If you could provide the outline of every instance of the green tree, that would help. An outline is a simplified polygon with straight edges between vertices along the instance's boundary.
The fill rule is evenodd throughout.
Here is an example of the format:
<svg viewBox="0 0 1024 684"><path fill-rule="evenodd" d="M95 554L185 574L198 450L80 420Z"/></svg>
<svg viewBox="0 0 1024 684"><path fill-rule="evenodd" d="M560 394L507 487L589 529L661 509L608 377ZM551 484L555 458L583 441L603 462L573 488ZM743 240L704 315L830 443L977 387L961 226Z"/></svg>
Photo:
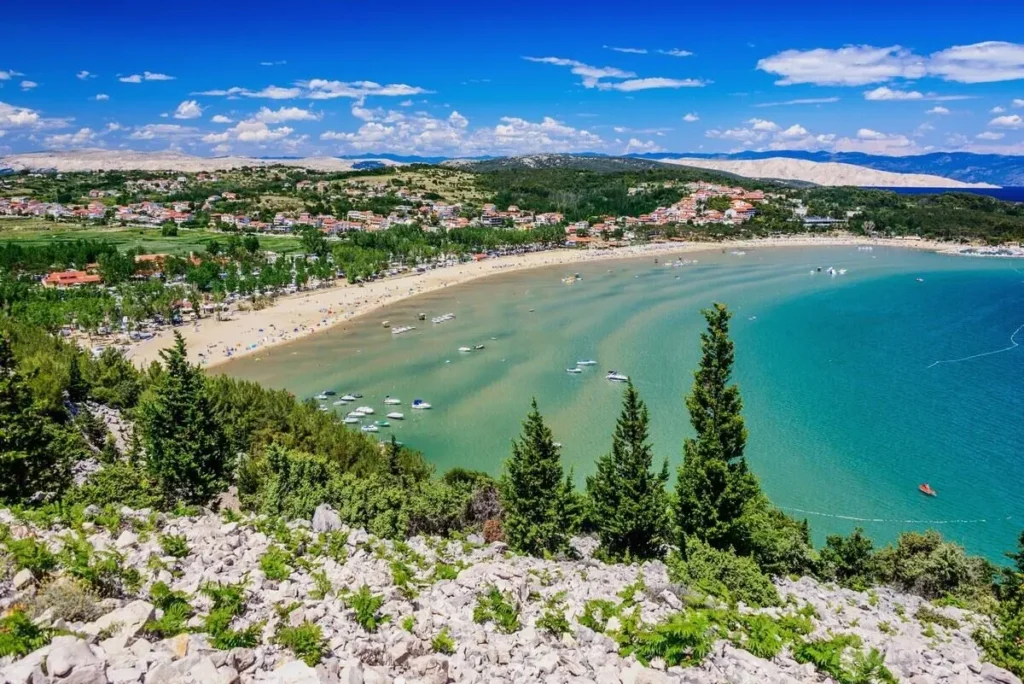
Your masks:
<svg viewBox="0 0 1024 684"><path fill-rule="evenodd" d="M168 502L205 503L223 489L232 465L232 458L224 428L215 417L205 378L198 366L188 364L185 342L179 333L175 333L175 343L172 348L162 351L163 368L151 392L139 406L139 422L146 450L146 467Z"/></svg>
<svg viewBox="0 0 1024 684"><path fill-rule="evenodd" d="M571 521L573 502L571 495L571 484L563 472L559 447L555 444L551 430L545 424L534 398L529 414L523 424L523 432L520 440L513 440L511 458L507 460L500 486L505 513L504 528L506 539L512 549L533 555L558 552L566 548L572 525Z"/></svg>
<svg viewBox="0 0 1024 684"><path fill-rule="evenodd" d="M744 456L746 431L741 413L742 403L738 387L730 383L734 357L734 345L729 336L729 321L731 314L724 304L717 303L702 312L707 321L707 331L701 334L702 359L694 375L694 384L686 402L696 437L685 440L683 464L678 473L675 517L680 536L680 548L684 555L687 537L697 537L720 551L732 548L742 556L750 552L749 536L743 517L747 504L760 495L760 489L756 477L749 471Z"/></svg>
<svg viewBox="0 0 1024 684"><path fill-rule="evenodd" d="M70 359L67 389L68 399L73 402L81 402L86 399L88 392L88 385L85 381L82 375L79 359L77 354L72 354Z"/></svg>
<svg viewBox="0 0 1024 684"><path fill-rule="evenodd" d="M877 574L877 564L873 551L873 543L864 533L864 529L857 527L847 538L840 535L829 535L826 540L826 546L822 550L820 556L823 576L839 581L841 585L859 590L863 590L872 584Z"/></svg>
<svg viewBox="0 0 1024 684"><path fill-rule="evenodd" d="M611 453L598 458L595 475L587 478L587 490L591 500L593 516L603 551L611 558L644 560L660 556L662 548L668 541L668 505L665 488L669 476L667 459L659 473L652 472L653 454L649 441L647 408L630 381L625 391L622 410L613 433Z"/></svg>
<svg viewBox="0 0 1024 684"><path fill-rule="evenodd" d="M40 492L50 492L60 488L68 479L68 465L63 457L64 451L53 437L50 430L52 426L36 405L30 387L18 369L9 338L0 334L0 502L21 502Z"/></svg>

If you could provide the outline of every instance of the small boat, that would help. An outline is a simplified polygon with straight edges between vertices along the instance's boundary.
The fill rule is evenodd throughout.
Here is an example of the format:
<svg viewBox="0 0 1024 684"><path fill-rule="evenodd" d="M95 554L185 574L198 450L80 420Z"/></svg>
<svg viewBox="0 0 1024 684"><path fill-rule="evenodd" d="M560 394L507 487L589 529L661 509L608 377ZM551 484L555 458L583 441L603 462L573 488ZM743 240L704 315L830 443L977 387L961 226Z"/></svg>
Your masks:
<svg viewBox="0 0 1024 684"><path fill-rule="evenodd" d="M323 401L327 399L327 395L323 393L322 393L315 395L315 399L319 401Z"/></svg>
<svg viewBox="0 0 1024 684"><path fill-rule="evenodd" d="M399 335L417 329L413 326L399 326L401 327L391 328L391 335Z"/></svg>
<svg viewBox="0 0 1024 684"><path fill-rule="evenodd" d="M355 410L362 413L365 415L370 415L374 414L374 409L370 407L365 406L361 406Z"/></svg>
<svg viewBox="0 0 1024 684"><path fill-rule="evenodd" d="M844 275L847 273L847 269L842 268L838 270L838 274L840 275Z"/></svg>
<svg viewBox="0 0 1024 684"><path fill-rule="evenodd" d="M424 410L433 408L432 405L421 399L414 399L411 405L412 409Z"/></svg>
<svg viewBox="0 0 1024 684"><path fill-rule="evenodd" d="M401 405L401 400L397 398L389 397L391 396L386 396L382 404L389 405Z"/></svg>
<svg viewBox="0 0 1024 684"><path fill-rule="evenodd" d="M330 410L329 407L321 405L320 407L319 405L319 411L323 412L327 412Z"/></svg>
<svg viewBox="0 0 1024 684"><path fill-rule="evenodd" d="M916 277L916 282L920 282L918 283L924 282L924 279L920 277L918 277L917 279Z"/></svg>
<svg viewBox="0 0 1024 684"><path fill-rule="evenodd" d="M577 366L593 366L597 364L596 360L589 359L587 360L577 360Z"/></svg>
<svg viewBox="0 0 1024 684"><path fill-rule="evenodd" d="M323 391L322 394L329 397L334 396L338 393L336 391L328 389Z"/></svg>
<svg viewBox="0 0 1024 684"><path fill-rule="evenodd" d="M618 382L626 382L630 379L627 375L621 374L613 370L614 371L609 371L606 377L608 380Z"/></svg>
<svg viewBox="0 0 1024 684"><path fill-rule="evenodd" d="M455 319L455 313L446 313L444 315L432 318L431 321L432 323L437 324L443 323Z"/></svg>
<svg viewBox="0 0 1024 684"><path fill-rule="evenodd" d="M358 419L366 417L366 414L361 411L353 411L348 413L346 417L349 418L356 418Z"/></svg>
<svg viewBox="0 0 1024 684"><path fill-rule="evenodd" d="M420 321L426 320L426 313L422 313L422 312L418 314L418 320L422 320Z"/></svg>
<svg viewBox="0 0 1024 684"><path fill-rule="evenodd" d="M347 417L343 419L343 423L348 424L357 424L360 422L358 418L351 417Z"/></svg>
<svg viewBox="0 0 1024 684"><path fill-rule="evenodd" d="M485 348L485 345L483 344L476 344L478 345L474 345L473 349L476 350L481 350Z"/></svg>
<svg viewBox="0 0 1024 684"><path fill-rule="evenodd" d="M390 328L390 322L389 320L385 320L383 321L382 322L382 327L386 328Z"/></svg>
<svg viewBox="0 0 1024 684"><path fill-rule="evenodd" d="M934 497L937 496L937 492L933 489L926 483L922 483L918 488L920 492L928 496Z"/></svg>
<svg viewBox="0 0 1024 684"><path fill-rule="evenodd" d="M347 403L339 399L333 402L333 405L338 406Z"/></svg>
<svg viewBox="0 0 1024 684"><path fill-rule="evenodd" d="M553 442L552 445L556 448L560 448L564 445L560 442Z"/></svg>
<svg viewBox="0 0 1024 684"><path fill-rule="evenodd" d="M458 352L465 353L472 352L472 348L471 348L467 346L463 346L458 348Z"/></svg>
<svg viewBox="0 0 1024 684"><path fill-rule="evenodd" d="M404 420L404 414L400 412L389 412L386 417L392 420Z"/></svg>
<svg viewBox="0 0 1024 684"><path fill-rule="evenodd" d="M344 402L351 402L356 400L356 397L352 395L348 394L341 396L340 400Z"/></svg>
<svg viewBox="0 0 1024 684"><path fill-rule="evenodd" d="M376 420L376 425L380 427L389 427L392 425L386 420L378 420L377 422Z"/></svg>
<svg viewBox="0 0 1024 684"><path fill-rule="evenodd" d="M369 425L364 425L360 428L362 432L369 433L374 433L379 432L379 427L374 424L367 424Z"/></svg>
<svg viewBox="0 0 1024 684"><path fill-rule="evenodd" d="M361 393L355 392L350 395L357 399L363 398L363 396Z"/></svg>
<svg viewBox="0 0 1024 684"><path fill-rule="evenodd" d="M567 367L566 372L572 374L578 374L582 373L582 369L578 367L573 367L575 368L568 368Z"/></svg>

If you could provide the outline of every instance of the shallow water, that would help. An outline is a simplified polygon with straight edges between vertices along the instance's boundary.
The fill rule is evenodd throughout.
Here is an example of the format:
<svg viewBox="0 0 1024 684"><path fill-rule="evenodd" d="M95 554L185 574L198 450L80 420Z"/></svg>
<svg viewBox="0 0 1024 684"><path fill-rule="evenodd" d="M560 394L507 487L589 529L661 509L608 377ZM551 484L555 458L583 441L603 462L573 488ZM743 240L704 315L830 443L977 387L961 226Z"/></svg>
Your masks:
<svg viewBox="0 0 1024 684"><path fill-rule="evenodd" d="M650 409L656 453L678 466L683 438L691 433L683 401L699 356L700 309L718 299L735 311L732 329L737 348L736 379L743 394L749 437L747 455L770 497L779 505L810 520L816 539L860 525L879 541L891 540L900 530L933 527L994 559L1013 546L1024 521L1024 398L1020 392L1024 373L1024 321L1024 267L1019 260L972 259L898 249L838 247L747 250L745 256L716 252L686 256L699 264L666 268L666 257L578 265L582 281L563 285L564 269L556 267L496 276L399 303L381 312L288 345L224 365L219 370L309 397L324 389L362 393L381 418L385 394L402 398L406 420L381 430L422 451L440 471L458 465L498 473L534 395L580 481L592 471L594 458L607 450L623 387L603 379L611 368L631 376ZM430 317L452 311L458 318L440 325L415 320L421 310ZM379 324L385 317L394 325L417 325L415 332L393 336ZM586 357L599 363L576 376L564 371ZM416 397L433 403L432 411L412 411L408 404ZM842 277L809 271L829 265L849 270ZM928 481L940 496L927 499L916 490ZM486 349L462 354L457 348L483 343Z"/></svg>

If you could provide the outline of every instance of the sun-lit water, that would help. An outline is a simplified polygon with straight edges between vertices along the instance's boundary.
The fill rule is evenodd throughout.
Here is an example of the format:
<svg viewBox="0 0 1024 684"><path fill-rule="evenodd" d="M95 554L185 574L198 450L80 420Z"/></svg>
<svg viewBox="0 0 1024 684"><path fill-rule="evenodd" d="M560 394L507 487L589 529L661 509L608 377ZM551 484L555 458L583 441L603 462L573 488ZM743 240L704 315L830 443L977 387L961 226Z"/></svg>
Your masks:
<svg viewBox="0 0 1024 684"><path fill-rule="evenodd" d="M607 450L623 387L603 378L612 368L631 376L649 406L656 452L676 466L690 428L683 401L699 356L700 308L718 299L735 310L732 329L737 348L736 378L743 393L749 437L747 456L774 502L810 519L816 539L861 525L877 540L890 541L900 530L933 527L994 559L1013 546L1024 521L1024 297L1024 265L1020 261L976 259L892 249L816 248L748 250L744 256L718 252L689 255L700 263L674 269L652 258L580 265L581 282L562 284L567 269L552 268L497 276L397 304L385 312L223 367L225 372L310 397L323 389L362 393L381 418L385 394L402 398L406 420L382 431L424 452L440 471L457 465L497 474L534 396L580 481L592 471L594 458ZM441 326L415 320L420 311L432 316L451 311L458 318ZM394 337L379 324L387 317L393 325L416 324L417 331ZM565 373L580 358L599 362L576 376ZM819 266L849 269L842 277L809 271ZM920 483L929 482L940 496L927 499L916 490ZM414 397L434 404L429 412L409 409ZM458 347L485 344L484 350L460 354Z"/></svg>

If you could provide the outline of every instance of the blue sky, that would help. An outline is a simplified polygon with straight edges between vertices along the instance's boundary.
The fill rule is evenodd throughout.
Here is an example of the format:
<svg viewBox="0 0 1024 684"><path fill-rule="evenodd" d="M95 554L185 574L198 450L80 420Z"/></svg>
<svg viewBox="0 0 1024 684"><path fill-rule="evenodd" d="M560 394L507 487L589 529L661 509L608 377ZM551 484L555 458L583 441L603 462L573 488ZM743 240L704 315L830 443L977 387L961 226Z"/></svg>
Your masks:
<svg viewBox="0 0 1024 684"><path fill-rule="evenodd" d="M147 150L174 149L201 155L415 154L452 156L587 151L611 153L806 149L901 154L951 150L1024 154L1024 3L938 1L725 3L662 2L516 3L197 2L186 0L169 5L132 2L64 2L20 3L3 8L0 23L0 153L93 147Z"/></svg>

